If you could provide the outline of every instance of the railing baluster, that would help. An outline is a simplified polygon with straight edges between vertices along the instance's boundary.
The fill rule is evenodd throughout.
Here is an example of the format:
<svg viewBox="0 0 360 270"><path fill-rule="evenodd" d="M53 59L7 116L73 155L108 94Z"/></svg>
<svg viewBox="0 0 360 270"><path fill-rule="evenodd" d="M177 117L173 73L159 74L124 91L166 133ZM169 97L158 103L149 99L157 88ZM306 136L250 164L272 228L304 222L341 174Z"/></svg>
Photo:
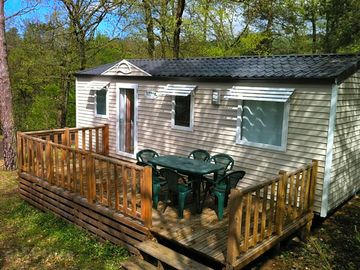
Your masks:
<svg viewBox="0 0 360 270"><path fill-rule="evenodd" d="M61 149L62 156L61 157L61 187L65 188L65 165L66 155L66 151L65 149Z"/></svg>
<svg viewBox="0 0 360 270"><path fill-rule="evenodd" d="M104 155L108 155L109 153L109 125L107 124L105 124L102 130L102 152Z"/></svg>
<svg viewBox="0 0 360 270"><path fill-rule="evenodd" d="M79 135L78 131L75 131L75 149L78 150L79 148Z"/></svg>
<svg viewBox="0 0 360 270"><path fill-rule="evenodd" d="M49 140L47 140L45 152L46 162L46 177L49 183L52 184L53 184L53 170L52 153L52 147Z"/></svg>
<svg viewBox="0 0 360 270"><path fill-rule="evenodd" d="M299 202L300 202L299 195L300 177L300 172L298 172L295 176L296 181L295 184L294 201L293 218L296 219L298 215L298 212L300 207Z"/></svg>
<svg viewBox="0 0 360 270"><path fill-rule="evenodd" d="M110 165L109 161L106 161L106 177L107 199L107 204L110 208L112 205L112 200L111 196L112 192L111 193L112 188L111 183L111 174Z"/></svg>
<svg viewBox="0 0 360 270"><path fill-rule="evenodd" d="M241 250L245 250L243 246L245 242L242 236L243 207L244 205L243 200L243 196L239 190L233 189L231 191L229 202L229 225L227 245L227 254L226 259L228 264L232 265L235 261L239 255Z"/></svg>
<svg viewBox="0 0 360 270"><path fill-rule="evenodd" d="M92 129L90 129L88 130L89 136L89 151L92 152L93 152L93 140Z"/></svg>
<svg viewBox="0 0 360 270"><path fill-rule="evenodd" d="M74 150L70 152L72 152L72 175L73 191L76 192L78 190L77 187L77 157L76 153L78 153Z"/></svg>
<svg viewBox="0 0 360 270"><path fill-rule="evenodd" d="M95 149L96 153L100 153L99 148L99 130L97 127L95 130Z"/></svg>
<svg viewBox="0 0 360 270"><path fill-rule="evenodd" d="M71 151L70 151L67 149L65 150L66 154L66 176L67 186L68 190L71 190L71 176L70 157Z"/></svg>
<svg viewBox="0 0 360 270"><path fill-rule="evenodd" d="M252 195L253 194L249 193L245 195L246 203L246 210L245 225L244 238L244 242L243 246L242 251L245 252L248 250L250 242L250 235L251 217L251 211Z"/></svg>
<svg viewBox="0 0 360 270"><path fill-rule="evenodd" d="M284 171L280 171L279 174L280 174L280 178L278 186L277 200L276 221L276 231L278 235L281 235L283 231L284 219L285 205L286 201L287 179L287 173Z"/></svg>
<svg viewBox="0 0 360 270"><path fill-rule="evenodd" d="M275 214L274 216L275 207L274 209L275 199L275 188L276 184L274 181L272 184L271 182L271 187L270 204L270 213L269 222L268 237L270 237L272 235L273 231L273 225L275 220L274 218Z"/></svg>
<svg viewBox="0 0 360 270"><path fill-rule="evenodd" d="M299 202L300 214L301 216L304 212L304 206L305 190L306 181L307 173L306 175L307 170L304 169L302 172L300 192L300 200Z"/></svg>
<svg viewBox="0 0 360 270"><path fill-rule="evenodd" d="M131 168L131 184L132 182L131 189L131 198L132 210L132 214L135 215L136 213L136 176L135 169L133 168Z"/></svg>
<svg viewBox="0 0 360 270"><path fill-rule="evenodd" d="M263 187L262 205L261 220L261 224L260 239L258 240L262 241L263 240L265 236L266 226L266 219L267 205L268 189L268 185L267 185Z"/></svg>
<svg viewBox="0 0 360 270"><path fill-rule="evenodd" d="M82 131L82 139L81 137L82 145L82 150L84 150L85 152L86 148L86 131L84 128Z"/></svg>
<svg viewBox="0 0 360 270"><path fill-rule="evenodd" d="M118 180L118 167L115 163L114 165L114 188L115 204L115 209L118 210L119 210L119 201Z"/></svg>
<svg viewBox="0 0 360 270"><path fill-rule="evenodd" d="M126 214L128 212L127 203L127 185L128 177L126 168L123 164L122 169L122 176L121 174L122 182L123 200L123 210Z"/></svg>
<svg viewBox="0 0 360 270"><path fill-rule="evenodd" d="M256 190L254 202L255 206L254 207L254 211L253 228L253 237L252 246L255 246L258 240L258 234L259 216L259 212L260 194L260 189Z"/></svg>
<svg viewBox="0 0 360 270"><path fill-rule="evenodd" d="M99 168L99 201L102 203L104 203L104 191L103 174L103 162L99 160L97 168Z"/></svg>

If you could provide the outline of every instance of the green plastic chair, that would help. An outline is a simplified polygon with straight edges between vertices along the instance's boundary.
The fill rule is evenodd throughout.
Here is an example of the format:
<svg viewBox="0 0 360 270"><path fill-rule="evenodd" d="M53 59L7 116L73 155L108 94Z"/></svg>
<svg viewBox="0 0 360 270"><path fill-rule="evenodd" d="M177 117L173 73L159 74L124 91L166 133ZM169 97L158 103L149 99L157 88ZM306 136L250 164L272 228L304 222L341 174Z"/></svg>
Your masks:
<svg viewBox="0 0 360 270"><path fill-rule="evenodd" d="M145 149L140 151L136 154L136 158L138 162L147 163L148 163L149 160L155 157L158 157L159 155L156 151L149 149Z"/></svg>
<svg viewBox="0 0 360 270"><path fill-rule="evenodd" d="M229 194L231 189L236 187L238 183L245 175L245 171L236 171L229 173L213 182L212 184L208 184L205 189L202 203L201 208L202 209L208 194L217 199L218 217L219 221L223 219L224 207L227 206Z"/></svg>
<svg viewBox="0 0 360 270"><path fill-rule="evenodd" d="M228 171L231 171L234 165L234 160L230 155L221 153L222 154L217 154L211 157L209 161L210 162L217 164L223 165L223 169L218 171L218 177L224 176Z"/></svg>
<svg viewBox="0 0 360 270"><path fill-rule="evenodd" d="M149 149L145 149L140 151L136 154L137 162L136 164L140 166L151 166L152 168L152 192L153 204L153 208L157 209L158 202L159 198L159 194L164 187L167 183L165 179L160 176L159 172L154 165L148 162L151 159L160 155L156 151Z"/></svg>
<svg viewBox="0 0 360 270"><path fill-rule="evenodd" d="M188 156L188 158L190 158L198 160L208 161L210 158L210 154L205 150L199 149L195 149L197 150L193 150Z"/></svg>
<svg viewBox="0 0 360 270"><path fill-rule="evenodd" d="M165 201L166 203L168 199L167 194L167 183L166 179L165 179L160 176L154 176L153 174L152 179L152 192L153 208L156 209L157 209L158 204L159 200L159 196L163 191L165 194Z"/></svg>
<svg viewBox="0 0 360 270"><path fill-rule="evenodd" d="M187 184L189 183L180 183L180 180L184 180L183 176L179 174L175 171L167 168L162 168L160 171L160 175L164 177L167 182L167 195L165 196L166 202L167 203L168 198L169 194L173 204L174 202L174 195L177 195L178 199L178 216L179 218L183 218L183 212L185 204L186 199L189 194L191 194L192 189Z"/></svg>

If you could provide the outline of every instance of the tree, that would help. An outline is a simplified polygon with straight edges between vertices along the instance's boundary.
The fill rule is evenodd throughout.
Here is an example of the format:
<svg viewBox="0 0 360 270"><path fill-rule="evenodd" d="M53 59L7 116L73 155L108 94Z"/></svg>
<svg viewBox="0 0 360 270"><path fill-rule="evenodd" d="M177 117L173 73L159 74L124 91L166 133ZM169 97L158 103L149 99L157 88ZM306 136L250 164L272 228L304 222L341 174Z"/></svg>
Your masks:
<svg viewBox="0 0 360 270"><path fill-rule="evenodd" d="M182 18L185 7L185 0L177 0L175 15L175 26L173 34L173 57L175 58L179 58L180 48L180 35L182 22Z"/></svg>
<svg viewBox="0 0 360 270"><path fill-rule="evenodd" d="M7 58L7 54L5 34L5 25L4 4L4 0L0 0L0 116L1 126L4 138L3 141L4 161L4 165L7 170L15 169L16 165L16 142L14 124L12 102L12 97L9 74Z"/></svg>
<svg viewBox="0 0 360 270"><path fill-rule="evenodd" d="M155 45L154 28L154 24L152 14L152 3L148 0L143 0L142 2L143 6L145 23L146 25L148 46L148 55L150 58L154 58L155 56Z"/></svg>

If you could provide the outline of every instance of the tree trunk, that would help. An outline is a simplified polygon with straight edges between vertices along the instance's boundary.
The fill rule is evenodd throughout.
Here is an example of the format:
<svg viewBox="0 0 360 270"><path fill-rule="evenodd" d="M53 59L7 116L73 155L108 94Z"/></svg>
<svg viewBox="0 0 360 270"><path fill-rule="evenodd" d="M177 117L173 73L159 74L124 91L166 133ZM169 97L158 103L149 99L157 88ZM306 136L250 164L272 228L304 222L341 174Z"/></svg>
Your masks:
<svg viewBox="0 0 360 270"><path fill-rule="evenodd" d="M149 2L149 0L143 0L143 5L145 17L145 21L147 33L148 47L148 55L150 58L154 58L155 56L155 48L154 29L153 21L152 17L151 6Z"/></svg>
<svg viewBox="0 0 360 270"><path fill-rule="evenodd" d="M161 56L162 58L166 58L166 50L168 44L168 46L170 45L168 41L167 43L167 25L168 5L169 0L163 0L161 1L160 14L159 22L160 30L160 40Z"/></svg>
<svg viewBox="0 0 360 270"><path fill-rule="evenodd" d="M175 17L175 27L173 35L173 57L175 58L179 58L180 48L180 36L182 20L182 17L185 6L185 0L177 0L176 12Z"/></svg>
<svg viewBox="0 0 360 270"><path fill-rule="evenodd" d="M11 170L16 168L16 141L14 123L12 105L12 95L11 91L9 74L7 58L7 53L5 35L5 27L4 4L4 0L0 0L0 114L1 126L4 138L3 141L4 165L6 170Z"/></svg>
<svg viewBox="0 0 360 270"><path fill-rule="evenodd" d="M316 19L314 15L314 13L311 20L312 26L312 53L316 53L317 51L317 34Z"/></svg>
<svg viewBox="0 0 360 270"><path fill-rule="evenodd" d="M57 119L57 125L62 128L66 126L67 115L68 105L68 101L70 90L71 84L71 80L70 76L63 76L60 87L61 91L60 101L59 103Z"/></svg>
<svg viewBox="0 0 360 270"><path fill-rule="evenodd" d="M87 62L86 55L86 41L85 34L82 34L79 39L78 45L79 47L80 66L80 70L84 70L86 66L86 60Z"/></svg>

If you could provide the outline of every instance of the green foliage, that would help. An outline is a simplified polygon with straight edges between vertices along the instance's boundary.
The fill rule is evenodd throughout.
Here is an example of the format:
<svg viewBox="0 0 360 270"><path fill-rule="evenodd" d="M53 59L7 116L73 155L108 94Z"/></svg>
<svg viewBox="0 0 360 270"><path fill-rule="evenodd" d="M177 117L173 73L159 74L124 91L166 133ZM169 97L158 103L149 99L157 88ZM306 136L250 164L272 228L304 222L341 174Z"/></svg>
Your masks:
<svg viewBox="0 0 360 270"><path fill-rule="evenodd" d="M222 0L211 1L207 0L188 0L182 20L180 50L180 57L218 57L248 55L292 54L339 52L360 52L360 0L338 0L301 0L297 1L287 0L276 1L270 0L258 1L244 0L240 1ZM21 32L14 28L9 29L6 34L11 82L13 95L15 122L18 130L28 130L53 128L63 124L59 112L66 112L66 126L75 126L75 82L74 73L80 69L79 42L72 31L69 18L61 15L68 13L60 8L60 12L52 13L45 22L27 22ZM126 5L123 14L111 13L112 21L121 20L120 24L108 25L110 31L117 32L120 28L125 29L121 39L116 36L108 36L94 30L92 34L86 35L85 43L87 68L128 58L148 58L148 50L146 26L142 1L135 1L133 6ZM173 35L176 2L172 1L150 1L153 22L154 52L155 58L172 57Z"/></svg>
<svg viewBox="0 0 360 270"><path fill-rule="evenodd" d="M27 113L25 118L22 123L23 129L28 130L41 130L53 128L57 127L56 119L57 115L57 111L53 109L57 107L57 97L59 94L59 87L56 85L46 85L43 91L35 96L31 105Z"/></svg>

